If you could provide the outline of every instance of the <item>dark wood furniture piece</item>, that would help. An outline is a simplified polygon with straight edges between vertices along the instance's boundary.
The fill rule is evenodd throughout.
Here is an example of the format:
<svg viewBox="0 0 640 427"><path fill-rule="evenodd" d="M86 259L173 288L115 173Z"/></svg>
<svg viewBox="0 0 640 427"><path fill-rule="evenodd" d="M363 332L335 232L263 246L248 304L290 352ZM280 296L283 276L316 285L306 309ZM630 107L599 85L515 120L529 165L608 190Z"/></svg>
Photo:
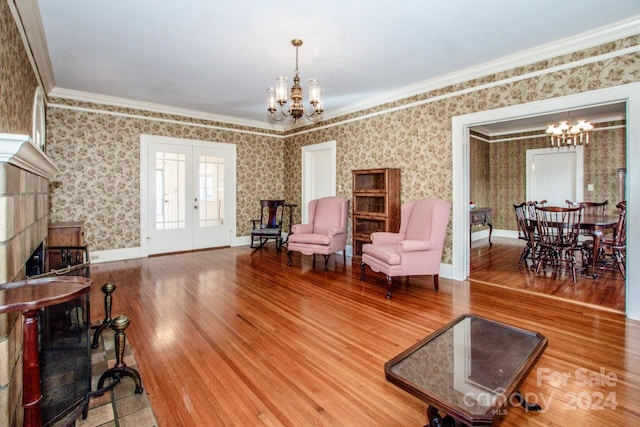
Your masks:
<svg viewBox="0 0 640 427"><path fill-rule="evenodd" d="M501 409L509 402L517 401L529 410L540 410L540 406L527 403L520 394L518 389L547 346L547 339L541 334L472 315L464 315L455 319L386 363L385 372L388 381L422 400L428 404L427 414L429 426L453 426L456 420L467 425L480 426L490 426L503 413ZM443 418L439 411L446 413Z"/></svg>
<svg viewBox="0 0 640 427"><path fill-rule="evenodd" d="M362 256L362 245L371 242L370 235L374 232L398 232L400 225L400 169L393 169L386 168L382 169L353 170L353 200L352 223L353 253L353 260L360 260Z"/></svg>
<svg viewBox="0 0 640 427"><path fill-rule="evenodd" d="M580 224L580 228L593 237L592 248L593 253L595 254L599 253L602 238L604 230L615 229L619 222L621 216L615 215L583 215ZM598 276L596 272L598 257L593 256L589 258L590 264L590 274L593 279L597 278ZM626 214L626 207L625 209L625 216Z"/></svg>
<svg viewBox="0 0 640 427"><path fill-rule="evenodd" d="M471 232L474 226L478 225L489 226L489 237L488 239L489 245L492 245L491 241L491 237L493 228L491 221L492 208L484 207L476 207L470 210L470 244L471 242Z"/></svg>
<svg viewBox="0 0 640 427"><path fill-rule="evenodd" d="M24 426L29 427L42 426L43 422L41 413L42 399L41 377L38 330L38 312L41 308L70 301L89 292L91 283L91 279L80 277L63 277L32 279L0 285L0 314L19 310L24 315L23 326L23 394L22 405L24 409Z"/></svg>
<svg viewBox="0 0 640 427"><path fill-rule="evenodd" d="M599 253L602 238L604 230L615 229L618 225L620 220L620 216L614 215L583 215L580 219L579 227L583 234L591 235L594 239L587 244L587 251L595 254ZM582 273L587 274L595 280L598 276L596 272L598 260L598 257L589 256L587 262L587 266L583 266ZM538 245L539 233L538 222L536 218L528 218L530 233L532 234L531 238L535 245ZM539 251L539 248L535 247L534 250ZM532 235L536 233L535 237Z"/></svg>
<svg viewBox="0 0 640 427"><path fill-rule="evenodd" d="M577 278L577 273L575 253L581 251L579 241L582 207L564 207L550 206L550 207L536 207L536 227L539 238L537 255L536 274L540 272L542 265L548 265L557 270L563 265L571 269L573 283Z"/></svg>
<svg viewBox="0 0 640 427"><path fill-rule="evenodd" d="M48 265L45 271L56 269L64 268L70 265L75 265L79 264L78 260L73 259L76 253L72 253L62 248L53 248L56 247L79 247L84 246L84 223L80 221L70 221L66 222L53 222L49 224L47 240L48 255L47 259Z"/></svg>
<svg viewBox="0 0 640 427"><path fill-rule="evenodd" d="M256 219L252 220L251 241L250 247L256 250L262 248L268 240L275 240L276 249L280 249L282 245L282 228L285 200L260 200L260 219ZM254 239L258 239L259 245L254 247Z"/></svg>
<svg viewBox="0 0 640 427"><path fill-rule="evenodd" d="M530 257L535 265L535 250L534 252L535 243L533 239L533 233L530 233L530 226L528 220L528 209L527 204L524 202L519 204L513 204L514 208L518 230L518 239L524 240L526 244L520 256L519 263L521 263Z"/></svg>

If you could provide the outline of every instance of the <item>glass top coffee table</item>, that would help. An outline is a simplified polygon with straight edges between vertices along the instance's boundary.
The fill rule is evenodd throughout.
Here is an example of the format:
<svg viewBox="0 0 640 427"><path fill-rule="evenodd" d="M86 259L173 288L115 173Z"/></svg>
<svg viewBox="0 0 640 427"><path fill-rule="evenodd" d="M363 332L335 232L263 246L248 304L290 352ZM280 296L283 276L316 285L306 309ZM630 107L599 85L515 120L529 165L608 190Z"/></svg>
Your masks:
<svg viewBox="0 0 640 427"><path fill-rule="evenodd" d="M541 355L547 345L547 339L540 334L473 315L462 315L400 354L385 364L385 372L387 380L429 404L427 415L430 426L455 426L455 421L472 426L491 426L494 420L501 415L503 406L514 400L530 410L541 409L536 405L529 405L519 394L518 389ZM448 415L442 418L438 411Z"/></svg>

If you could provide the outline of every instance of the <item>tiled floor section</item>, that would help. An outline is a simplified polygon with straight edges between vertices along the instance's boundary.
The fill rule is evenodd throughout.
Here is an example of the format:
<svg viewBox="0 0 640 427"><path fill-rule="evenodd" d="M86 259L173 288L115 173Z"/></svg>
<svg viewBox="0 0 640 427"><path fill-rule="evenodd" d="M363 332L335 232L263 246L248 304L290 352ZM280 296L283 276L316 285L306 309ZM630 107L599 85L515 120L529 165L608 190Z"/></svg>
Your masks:
<svg viewBox="0 0 640 427"><path fill-rule="evenodd" d="M155 427L157 423L145 390L142 394L135 394L135 383L130 377L125 377L113 389L98 397L92 398L89 404L88 418L84 420L80 417L76 422L76 427ZM96 390L101 375L108 369L114 366L116 359L115 350L114 331L108 328L102 332L100 346L92 352L92 390ZM129 341L125 347L124 363L129 367L136 369L136 364ZM106 379L105 385L109 384L110 379ZM144 377L141 382L144 388Z"/></svg>

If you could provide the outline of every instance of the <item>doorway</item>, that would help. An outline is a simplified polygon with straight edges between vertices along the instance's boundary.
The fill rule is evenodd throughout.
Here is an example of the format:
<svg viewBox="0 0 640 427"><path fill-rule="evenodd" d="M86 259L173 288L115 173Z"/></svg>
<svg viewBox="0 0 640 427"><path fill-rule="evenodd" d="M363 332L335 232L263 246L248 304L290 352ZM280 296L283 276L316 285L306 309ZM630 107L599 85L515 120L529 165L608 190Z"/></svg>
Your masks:
<svg viewBox="0 0 640 427"><path fill-rule="evenodd" d="M336 195L336 141L331 141L302 147L302 203L301 210L303 223L308 223L308 213L307 206L309 201L324 197Z"/></svg>
<svg viewBox="0 0 640 427"><path fill-rule="evenodd" d="M468 202L469 198L469 128L481 124L536 116L545 114L619 102L624 102L626 106L626 120L627 130L626 134L627 170L632 170L631 165L640 163L640 146L629 143L640 138L640 82L610 88L492 110L485 111L452 118L453 200L453 229L452 279L465 280L469 274L470 249L468 245L468 236L466 232L469 228ZM640 320L640 276L632 274L639 266L629 263L625 282L626 310L627 317ZM640 192L633 190L640 187L640 174L627 174L627 206L640 206ZM627 230L627 252L634 253L640 243L632 224L633 218L629 215Z"/></svg>
<svg viewBox="0 0 640 427"><path fill-rule="evenodd" d="M227 246L231 245L235 234L235 175L236 145L145 135L141 135L141 246L145 255Z"/></svg>

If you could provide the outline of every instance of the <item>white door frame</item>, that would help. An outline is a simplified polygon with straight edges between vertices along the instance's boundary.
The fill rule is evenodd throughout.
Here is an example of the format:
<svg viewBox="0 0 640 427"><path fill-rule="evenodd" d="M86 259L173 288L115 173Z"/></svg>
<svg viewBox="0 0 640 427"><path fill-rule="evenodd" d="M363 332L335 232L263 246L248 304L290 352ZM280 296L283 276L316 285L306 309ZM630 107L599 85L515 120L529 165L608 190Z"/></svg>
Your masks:
<svg viewBox="0 0 640 427"><path fill-rule="evenodd" d="M453 214L452 241L453 245L452 264L452 279L461 281L468 278L470 267L469 263L470 255L468 243L469 217L468 211L469 191L469 128L475 126L493 122L515 119L615 102L626 102L627 110L626 121L627 172L627 204L632 212L640 208L640 175L637 171L640 166L640 103L640 82L604 89L508 107L465 115L452 118L453 201ZM640 263L627 263L626 286L626 313L628 317L640 320ZM629 214L627 218L627 259L636 259L640 251L640 230L635 226L640 217Z"/></svg>
<svg viewBox="0 0 640 427"><path fill-rule="evenodd" d="M307 205L314 193L312 190L314 184L312 166L312 160L314 155L330 150L331 162L331 169L327 173L327 179L330 179L330 186L332 193L327 196L336 196L336 140L321 143L315 144L302 147L302 199L301 204L302 222L307 224L308 214Z"/></svg>
<svg viewBox="0 0 640 427"><path fill-rule="evenodd" d="M225 220L229 229L229 239L231 247L236 245L236 160L237 146L234 144L187 139L141 134L140 137L140 240L141 256L145 257L149 256L149 246L147 243L147 237L149 233L148 202L147 195L149 191L148 172L149 165L147 156L149 143L162 143L176 145L187 145L191 147L208 148L224 150L229 152L231 160L228 166L229 170L228 188L225 181L225 186L232 206L225 206Z"/></svg>

